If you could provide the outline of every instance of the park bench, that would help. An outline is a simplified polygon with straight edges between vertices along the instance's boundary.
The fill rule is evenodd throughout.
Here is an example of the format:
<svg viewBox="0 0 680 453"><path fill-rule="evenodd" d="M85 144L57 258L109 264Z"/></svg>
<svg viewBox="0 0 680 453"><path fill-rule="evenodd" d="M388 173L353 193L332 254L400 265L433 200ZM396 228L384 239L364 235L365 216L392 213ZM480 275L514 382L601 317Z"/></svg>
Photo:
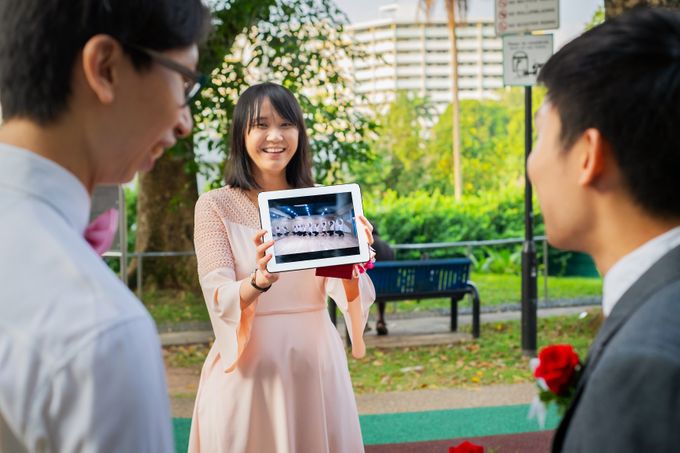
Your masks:
<svg viewBox="0 0 680 453"><path fill-rule="evenodd" d="M458 303L466 294L470 294L472 298L472 336L477 339L480 335L480 301L478 291L474 284L468 281L471 262L469 258L452 258L448 259L401 261L379 261L375 263L375 267L368 271L376 290L376 301L388 301L411 300L448 297L451 302L450 327L451 331L457 331ZM332 322L336 324L335 309L335 304L330 304Z"/></svg>

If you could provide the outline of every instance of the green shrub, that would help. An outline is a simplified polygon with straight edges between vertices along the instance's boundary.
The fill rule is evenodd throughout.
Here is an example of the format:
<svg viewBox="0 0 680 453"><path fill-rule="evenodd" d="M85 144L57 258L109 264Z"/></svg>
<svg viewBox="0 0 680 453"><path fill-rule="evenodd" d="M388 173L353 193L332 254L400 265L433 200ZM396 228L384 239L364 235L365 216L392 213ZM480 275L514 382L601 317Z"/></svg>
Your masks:
<svg viewBox="0 0 680 453"><path fill-rule="evenodd" d="M481 260L475 256L475 269L481 273L503 274L518 275L521 273L521 247L515 246L511 248L504 248L496 249L488 247L482 250L483 254Z"/></svg>
<svg viewBox="0 0 680 453"><path fill-rule="evenodd" d="M435 192L417 191L407 196L400 196L393 190L387 190L379 200L366 199L365 204L366 215L377 225L383 239L392 244L416 244L448 242L475 241L524 237L524 193L520 187L497 193L487 193L477 196L468 196L457 202L453 196ZM445 258L470 255L476 272L503 274L519 274L521 269L521 244L516 244L468 248L462 247L433 249L422 251L400 250L397 259ZM549 266L551 275L564 275L570 273L568 265L574 254L550 248L549 253ZM534 232L536 236L545 234L540 212L536 212L534 222ZM543 266L543 248L538 243L536 247L539 266Z"/></svg>
<svg viewBox="0 0 680 453"><path fill-rule="evenodd" d="M408 244L439 242L451 242L521 237L524 233L524 208L523 193L519 190L509 190L496 194L489 193L476 197L467 197L460 201L456 201L453 196L441 194L437 191L433 192L417 191L408 196L399 197L394 191L388 190L379 201L366 200L366 213L377 225L383 238L391 243ZM537 235L543 231L538 218Z"/></svg>

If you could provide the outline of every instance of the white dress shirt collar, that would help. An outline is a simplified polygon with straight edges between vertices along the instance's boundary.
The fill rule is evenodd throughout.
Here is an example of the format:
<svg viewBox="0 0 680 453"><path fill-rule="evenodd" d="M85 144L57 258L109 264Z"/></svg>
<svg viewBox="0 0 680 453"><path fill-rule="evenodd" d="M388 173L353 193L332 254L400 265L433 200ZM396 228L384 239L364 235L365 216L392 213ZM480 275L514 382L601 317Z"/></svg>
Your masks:
<svg viewBox="0 0 680 453"><path fill-rule="evenodd" d="M616 304L630 287L655 263L666 254L680 245L680 225L645 243L616 262L605 276L603 284L603 312L605 316L609 315Z"/></svg>
<svg viewBox="0 0 680 453"><path fill-rule="evenodd" d="M88 223L90 211L90 197L87 191L80 181L70 172L56 163L33 152L20 148L0 143L0 185L16 191L26 193L37 198L53 207L79 234L83 233Z"/></svg>

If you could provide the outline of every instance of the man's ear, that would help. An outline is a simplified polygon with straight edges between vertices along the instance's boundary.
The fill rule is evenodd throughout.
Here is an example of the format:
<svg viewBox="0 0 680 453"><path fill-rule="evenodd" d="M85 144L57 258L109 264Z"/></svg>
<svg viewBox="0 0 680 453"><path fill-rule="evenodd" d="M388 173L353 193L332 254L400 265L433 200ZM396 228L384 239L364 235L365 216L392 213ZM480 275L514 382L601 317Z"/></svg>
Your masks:
<svg viewBox="0 0 680 453"><path fill-rule="evenodd" d="M99 101L105 104L111 103L115 97L115 88L118 81L118 68L123 56L121 45L115 39L107 35L102 34L91 37L82 49L82 67L86 82Z"/></svg>
<svg viewBox="0 0 680 453"><path fill-rule="evenodd" d="M600 131L594 128L590 128L585 130L579 140L578 147L581 154L580 158L579 167L580 176L579 179L579 184L583 186L593 186L606 168L606 156L609 144L603 137Z"/></svg>

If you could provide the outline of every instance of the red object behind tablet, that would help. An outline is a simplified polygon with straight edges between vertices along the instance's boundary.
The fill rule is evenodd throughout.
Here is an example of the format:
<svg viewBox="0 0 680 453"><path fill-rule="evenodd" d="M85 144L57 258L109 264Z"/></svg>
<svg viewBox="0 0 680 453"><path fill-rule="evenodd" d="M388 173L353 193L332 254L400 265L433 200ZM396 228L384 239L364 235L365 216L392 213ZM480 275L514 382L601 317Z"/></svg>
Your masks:
<svg viewBox="0 0 680 453"><path fill-rule="evenodd" d="M342 265L323 267L316 269L316 276L328 277L348 279L352 279L354 264L345 264L347 265Z"/></svg>

